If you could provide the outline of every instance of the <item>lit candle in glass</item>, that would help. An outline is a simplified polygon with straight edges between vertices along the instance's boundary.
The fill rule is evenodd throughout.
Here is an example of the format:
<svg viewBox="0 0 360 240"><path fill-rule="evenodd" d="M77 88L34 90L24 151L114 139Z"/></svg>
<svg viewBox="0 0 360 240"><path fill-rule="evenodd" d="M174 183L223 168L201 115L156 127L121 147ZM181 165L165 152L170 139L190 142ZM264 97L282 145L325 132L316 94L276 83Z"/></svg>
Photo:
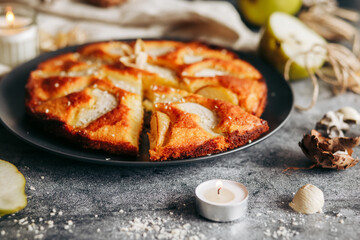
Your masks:
<svg viewBox="0 0 360 240"><path fill-rule="evenodd" d="M21 4L11 3L0 3L0 63L12 67L35 57L38 53L38 30L36 24L36 14L34 10Z"/></svg>
<svg viewBox="0 0 360 240"><path fill-rule="evenodd" d="M200 184L195 190L196 196L196 204L199 214L208 219L215 221L223 222L228 221L232 221L244 217L246 213L247 209L248 192L246 188L243 184L232 181L226 180L211 180Z"/></svg>

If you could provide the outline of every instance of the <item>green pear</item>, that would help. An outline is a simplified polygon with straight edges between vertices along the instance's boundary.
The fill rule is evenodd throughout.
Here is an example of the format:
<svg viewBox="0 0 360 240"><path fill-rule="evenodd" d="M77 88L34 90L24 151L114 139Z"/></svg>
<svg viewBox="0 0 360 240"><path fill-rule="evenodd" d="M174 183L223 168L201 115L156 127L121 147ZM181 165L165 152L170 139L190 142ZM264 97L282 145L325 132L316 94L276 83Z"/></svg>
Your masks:
<svg viewBox="0 0 360 240"><path fill-rule="evenodd" d="M288 14L280 12L275 12L270 17L263 30L263 31L259 46L259 52L261 56L271 64L282 74L284 73L285 65L290 58L294 61L291 65L289 75L290 80L302 79L308 77L308 72L305 66L308 66L310 70L314 71L322 66L326 57L326 51L324 47L327 43L326 40L305 25L297 18ZM312 50L310 54L304 54L304 53Z"/></svg>
<svg viewBox="0 0 360 240"><path fill-rule="evenodd" d="M25 187L26 181L24 177L18 170L14 165L6 161L0 159L0 216L11 214L17 212L26 207L27 203L27 197L25 193Z"/></svg>
<svg viewBox="0 0 360 240"><path fill-rule="evenodd" d="M238 5L241 12L241 16L245 18L248 22L256 26L261 26L265 24L270 15L274 12L284 12L292 15L297 13L300 9L302 5L302 0L238 0Z"/></svg>

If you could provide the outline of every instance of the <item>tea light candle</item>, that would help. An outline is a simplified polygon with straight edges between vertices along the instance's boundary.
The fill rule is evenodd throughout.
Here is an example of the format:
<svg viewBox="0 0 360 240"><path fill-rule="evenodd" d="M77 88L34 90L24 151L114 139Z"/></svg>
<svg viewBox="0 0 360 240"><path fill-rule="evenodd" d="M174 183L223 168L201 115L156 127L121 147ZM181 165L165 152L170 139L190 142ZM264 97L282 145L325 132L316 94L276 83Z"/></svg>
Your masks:
<svg viewBox="0 0 360 240"><path fill-rule="evenodd" d="M226 180L215 180L217 179L204 182L197 186L195 191L196 197L196 205L198 213L202 216L210 220L220 222L234 221L243 217L246 215L248 198L248 191L246 187L242 184L237 182Z"/></svg>
<svg viewBox="0 0 360 240"><path fill-rule="evenodd" d="M21 4L11 3L1 3L0 6L0 63L13 67L19 64L35 57L38 53L38 31L35 22L36 15L34 10Z"/></svg>

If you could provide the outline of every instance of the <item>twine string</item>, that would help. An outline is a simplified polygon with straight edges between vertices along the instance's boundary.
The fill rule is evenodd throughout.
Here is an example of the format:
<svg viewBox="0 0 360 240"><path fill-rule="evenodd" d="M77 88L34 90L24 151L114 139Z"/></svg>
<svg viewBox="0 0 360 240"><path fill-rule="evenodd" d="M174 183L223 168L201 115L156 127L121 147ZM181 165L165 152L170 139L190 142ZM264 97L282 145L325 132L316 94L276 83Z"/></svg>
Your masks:
<svg viewBox="0 0 360 240"><path fill-rule="evenodd" d="M294 63L296 58L303 57L304 59L304 66L312 82L313 88L312 98L310 104L307 106L294 105L297 109L303 111L311 109L316 104L319 93L319 86L318 79L320 79L332 86L333 92L335 94L339 94L349 89L358 94L360 94L360 60L347 48L339 44L329 43L325 45L315 44L308 50L297 54L288 60L285 65L284 72L284 78L288 81L290 78L291 65ZM309 63L309 59L311 55L322 54L325 52L324 58L324 67L316 70L312 69Z"/></svg>

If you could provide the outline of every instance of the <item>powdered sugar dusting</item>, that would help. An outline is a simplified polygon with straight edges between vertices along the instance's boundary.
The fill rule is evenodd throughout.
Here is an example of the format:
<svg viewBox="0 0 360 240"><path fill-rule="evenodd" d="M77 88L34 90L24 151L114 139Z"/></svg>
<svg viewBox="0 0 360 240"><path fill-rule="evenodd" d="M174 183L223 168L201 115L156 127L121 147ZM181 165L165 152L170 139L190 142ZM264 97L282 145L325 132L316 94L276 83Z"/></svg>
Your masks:
<svg viewBox="0 0 360 240"><path fill-rule="evenodd" d="M180 224L182 223L173 223L171 218L152 217L148 215L149 216L143 217L136 217L123 227L120 230L121 232L126 234L129 238L135 238L142 237L144 238L149 235L153 236L156 239L172 239L176 240L189 239L196 240L205 239L205 235L198 232L196 228L192 226L188 223ZM173 214L170 214L168 215L173 216Z"/></svg>

